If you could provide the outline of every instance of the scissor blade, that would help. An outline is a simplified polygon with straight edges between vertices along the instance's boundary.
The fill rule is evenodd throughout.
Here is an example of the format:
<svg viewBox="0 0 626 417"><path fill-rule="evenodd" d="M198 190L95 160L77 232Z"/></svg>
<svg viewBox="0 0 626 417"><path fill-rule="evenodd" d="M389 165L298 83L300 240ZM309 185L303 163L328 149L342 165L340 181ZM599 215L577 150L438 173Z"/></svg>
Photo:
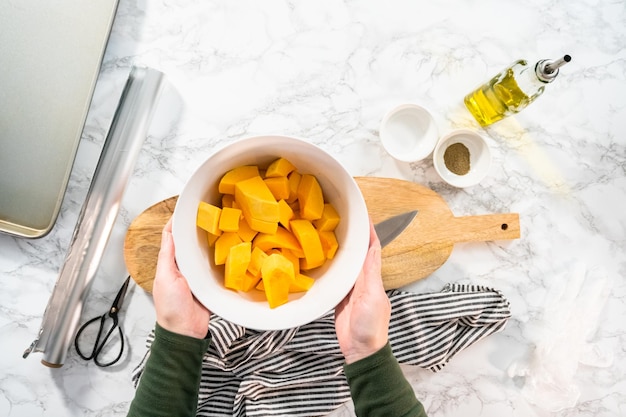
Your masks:
<svg viewBox="0 0 626 417"><path fill-rule="evenodd" d="M392 241L403 232L408 225L412 222L418 212L416 209L412 211L403 213L387 219L379 223L374 226L377 234L381 243L381 247L384 247Z"/></svg>
<svg viewBox="0 0 626 417"><path fill-rule="evenodd" d="M131 276L128 276L119 291L111 307L111 312L115 312L116 313L120 311L127 291L129 285L130 277Z"/></svg>

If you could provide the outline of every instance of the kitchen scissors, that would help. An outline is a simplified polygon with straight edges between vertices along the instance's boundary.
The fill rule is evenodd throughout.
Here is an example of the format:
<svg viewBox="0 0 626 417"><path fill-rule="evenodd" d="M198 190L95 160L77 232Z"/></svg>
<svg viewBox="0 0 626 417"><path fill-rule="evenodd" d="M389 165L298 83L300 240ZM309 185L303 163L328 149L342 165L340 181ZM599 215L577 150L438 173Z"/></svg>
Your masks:
<svg viewBox="0 0 626 417"><path fill-rule="evenodd" d="M103 315L92 318L81 326L76 334L74 342L77 353L82 359L87 360L93 359L96 364L101 367L107 367L116 363L121 358L124 348L124 336L121 327L119 326L118 313L122 306L130 280L130 276L128 276L119 291L109 311ZM116 358L109 362L103 363L98 359L104 347L115 330L118 329L121 344L119 353ZM100 321L98 332L91 353L87 355L83 353L79 347L79 338L84 330L93 323ZM106 321L110 317L112 324L102 339Z"/></svg>

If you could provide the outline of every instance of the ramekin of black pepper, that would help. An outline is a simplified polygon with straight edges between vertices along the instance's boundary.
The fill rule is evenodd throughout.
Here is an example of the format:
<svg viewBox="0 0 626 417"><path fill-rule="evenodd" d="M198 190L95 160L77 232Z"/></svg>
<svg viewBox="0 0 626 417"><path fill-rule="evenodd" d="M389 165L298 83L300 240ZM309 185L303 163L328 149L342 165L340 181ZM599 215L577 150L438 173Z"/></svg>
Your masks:
<svg viewBox="0 0 626 417"><path fill-rule="evenodd" d="M491 154L489 146L483 137L476 132L466 129L459 129L450 132L439 140L433 152L433 162L435 169L441 178L450 185L461 188L472 186L478 184L488 173L491 163Z"/></svg>

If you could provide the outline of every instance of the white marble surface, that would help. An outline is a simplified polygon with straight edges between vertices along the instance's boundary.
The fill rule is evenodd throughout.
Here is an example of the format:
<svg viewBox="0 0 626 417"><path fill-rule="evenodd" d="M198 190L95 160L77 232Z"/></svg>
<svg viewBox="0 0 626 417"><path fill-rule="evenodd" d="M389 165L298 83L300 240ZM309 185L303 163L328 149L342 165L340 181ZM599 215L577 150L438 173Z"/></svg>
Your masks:
<svg viewBox="0 0 626 417"><path fill-rule="evenodd" d="M417 292L438 291L446 282L469 282L497 287L510 299L513 315L506 329L461 353L440 373L407 368L408 376L431 416L626 416L626 338L622 319L626 314L626 176L626 7L622 1L572 0L414 2L409 0L367 1L137 1L121 1L62 212L52 233L36 241L0 235L0 416L124 416L133 394L129 374L144 352L144 340L155 319L150 296L132 284L121 317L130 348L120 365L105 370L80 360L72 348L63 369L42 367L37 353L24 360L21 353L34 340L64 257L121 90L132 64L152 66L165 72L171 82L137 164L83 317L90 317L107 309L125 275L122 247L125 231L132 219L151 204L177 193L196 165L218 146L248 135L276 133L305 137L334 154L353 174L402 178L423 184L440 192L456 215L520 212L522 236L518 241L458 244L446 264L428 278L409 287ZM401 102L419 103L432 110L441 134L461 126L483 133L492 147L494 163L487 179L477 186L460 190L444 185L429 160L409 164L396 162L383 151L378 138L379 121L387 110ZM520 114L483 131L462 106L463 95L516 59L554 58L568 52L574 59L542 97ZM552 374L561 389L579 390L580 396L561 412L550 412L564 395L533 384ZM351 415L349 405L333 414Z"/></svg>

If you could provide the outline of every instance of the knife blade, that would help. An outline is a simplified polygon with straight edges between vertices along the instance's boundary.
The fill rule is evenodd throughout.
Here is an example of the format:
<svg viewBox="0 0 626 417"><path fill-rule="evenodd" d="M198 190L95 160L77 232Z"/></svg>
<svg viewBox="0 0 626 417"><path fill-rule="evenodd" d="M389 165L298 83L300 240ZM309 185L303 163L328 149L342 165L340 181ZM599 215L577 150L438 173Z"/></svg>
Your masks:
<svg viewBox="0 0 626 417"><path fill-rule="evenodd" d="M417 214L417 209L412 211L403 213L389 218L379 223L374 225L374 227L378 236L382 247L384 247L392 241L403 232L406 227L410 224Z"/></svg>

